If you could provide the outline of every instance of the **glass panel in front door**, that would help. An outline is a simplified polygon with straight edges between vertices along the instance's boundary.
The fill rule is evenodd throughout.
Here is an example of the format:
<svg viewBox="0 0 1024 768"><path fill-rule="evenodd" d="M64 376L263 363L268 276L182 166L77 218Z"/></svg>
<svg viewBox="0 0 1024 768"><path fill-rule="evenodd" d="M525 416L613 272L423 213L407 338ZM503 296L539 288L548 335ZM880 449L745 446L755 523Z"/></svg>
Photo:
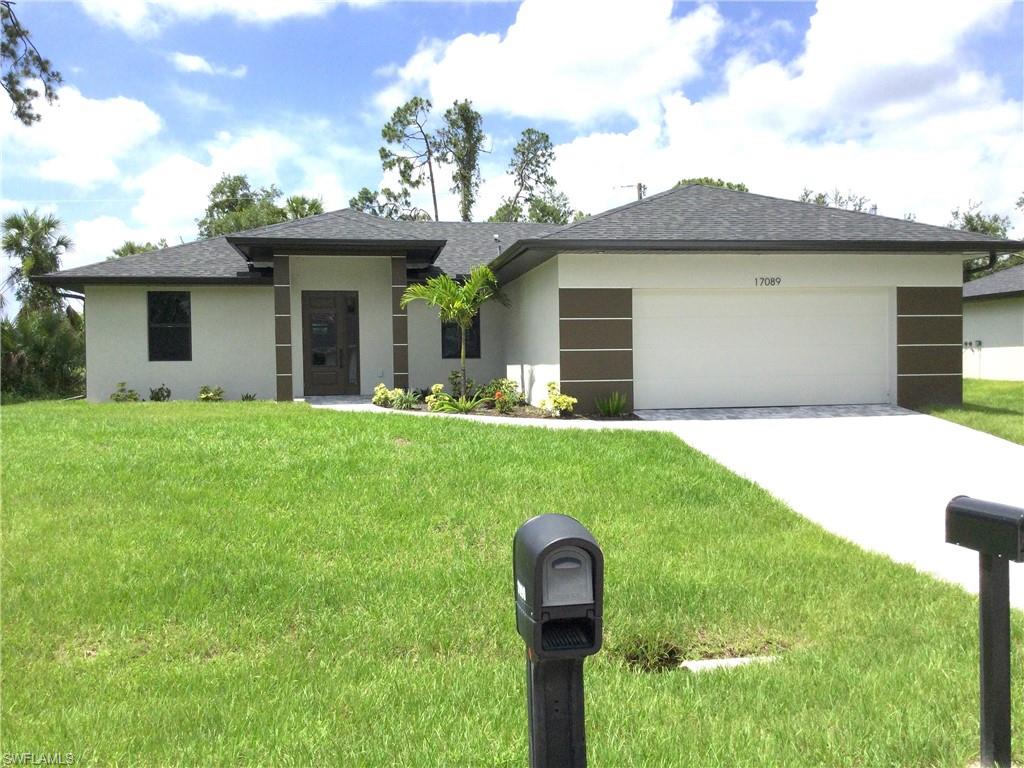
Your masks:
<svg viewBox="0 0 1024 768"><path fill-rule="evenodd" d="M337 319L334 312L313 312L310 316L311 356L311 366L316 367L337 367L339 362L337 351Z"/></svg>

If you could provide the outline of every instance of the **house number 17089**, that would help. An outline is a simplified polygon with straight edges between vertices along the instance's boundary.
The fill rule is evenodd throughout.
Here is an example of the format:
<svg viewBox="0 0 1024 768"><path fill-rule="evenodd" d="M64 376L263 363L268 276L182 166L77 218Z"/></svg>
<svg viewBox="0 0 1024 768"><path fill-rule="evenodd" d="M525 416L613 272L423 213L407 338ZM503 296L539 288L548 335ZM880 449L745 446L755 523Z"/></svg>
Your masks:
<svg viewBox="0 0 1024 768"><path fill-rule="evenodd" d="M781 276L759 276L754 278L755 287L777 287L781 285L782 281Z"/></svg>

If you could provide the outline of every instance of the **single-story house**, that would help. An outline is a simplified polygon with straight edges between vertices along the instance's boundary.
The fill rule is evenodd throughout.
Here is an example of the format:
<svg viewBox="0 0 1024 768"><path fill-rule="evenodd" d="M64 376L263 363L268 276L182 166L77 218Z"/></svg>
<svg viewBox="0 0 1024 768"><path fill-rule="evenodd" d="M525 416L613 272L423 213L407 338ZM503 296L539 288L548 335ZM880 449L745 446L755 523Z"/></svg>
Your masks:
<svg viewBox="0 0 1024 768"><path fill-rule="evenodd" d="M963 369L965 377L974 378L1010 380L1024 380L1024 263L966 283L963 289Z"/></svg>
<svg viewBox="0 0 1024 768"><path fill-rule="evenodd" d="M200 385L222 386L231 399L246 393L285 401L314 395L369 394L377 383L426 389L458 366L457 336L422 302L401 308L399 300L408 283L442 272L458 277L479 264L491 264L511 302L508 308L493 302L485 306L472 336L469 375L479 382L506 375L520 383L531 402L543 400L549 381L580 399L579 410L592 410L595 398L618 390L637 409L961 401L961 265L966 258L1024 246L974 233L706 186L689 184L565 225L391 221L347 209L45 275L39 280L85 293L88 399L105 401L121 380L142 393L166 383L175 398L195 398Z"/></svg>

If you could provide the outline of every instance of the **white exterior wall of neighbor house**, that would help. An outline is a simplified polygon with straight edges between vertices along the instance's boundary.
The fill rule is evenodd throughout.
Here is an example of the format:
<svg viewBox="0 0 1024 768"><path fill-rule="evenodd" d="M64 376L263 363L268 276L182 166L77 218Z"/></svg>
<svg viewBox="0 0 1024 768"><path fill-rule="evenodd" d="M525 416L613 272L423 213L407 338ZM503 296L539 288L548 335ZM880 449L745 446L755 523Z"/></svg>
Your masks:
<svg viewBox="0 0 1024 768"><path fill-rule="evenodd" d="M447 387L449 374L460 367L460 358L447 359L442 357L441 338L441 326L437 310L420 301L408 304L409 367L410 387L427 389L435 383L442 383ZM467 358L467 376L481 386L492 379L505 376L505 338L508 310L493 300L482 306L480 314L481 344L481 355L479 359Z"/></svg>
<svg viewBox="0 0 1024 768"><path fill-rule="evenodd" d="M842 299L863 315L876 306L874 324L884 323L887 329L864 329L863 337L873 337L876 350L885 347L884 371L875 371L874 385L865 383L861 390L885 394L895 403L897 388L896 333L897 324L896 289L901 286L953 287L961 285L963 254L811 253L570 253L557 256L559 288L633 288L634 313L644 310L637 303L659 291L703 291L720 296L722 301L742 301L759 293L783 294L810 299L816 290L846 291ZM636 338L649 324L634 316L634 377L650 378L663 361L666 348L655 349L648 339ZM671 407L645 403L647 387L636 386L637 407ZM758 278L781 278L781 282L772 287L755 285ZM806 356L807 352L793 345L794 352ZM857 391L850 390L850 399L857 400ZM862 322L870 324L873 320L865 316ZM776 367L786 369L785 360ZM795 359L790 368L801 364Z"/></svg>
<svg viewBox="0 0 1024 768"><path fill-rule="evenodd" d="M91 285L85 287L87 398L93 401L106 401L121 380L147 400L151 389L164 384L171 389L173 399L197 399L200 385L222 386L228 399L238 399L247 391L262 399L273 399L275 395L273 296L271 287L173 285L127 286ZM147 293L151 291L186 291L190 293L192 359L188 361L149 361Z"/></svg>
<svg viewBox="0 0 1024 768"><path fill-rule="evenodd" d="M965 377L1004 380L1024 380L1024 296L1015 297L971 300L964 302L964 315L963 336L965 344L963 363Z"/></svg>
<svg viewBox="0 0 1024 768"><path fill-rule="evenodd" d="M293 392L295 397L303 397L303 364L302 291L354 291L358 293L360 382L361 394L368 396L379 381L392 382L393 368L391 293L391 262L389 257L333 256L289 256L289 275L290 279ZM275 362L271 360L269 371L275 371Z"/></svg>
<svg viewBox="0 0 1024 768"><path fill-rule="evenodd" d="M560 259L556 257L501 287L511 302L507 311L505 342L506 376L519 383L530 402L536 405L547 396L547 383L560 381L558 263Z"/></svg>

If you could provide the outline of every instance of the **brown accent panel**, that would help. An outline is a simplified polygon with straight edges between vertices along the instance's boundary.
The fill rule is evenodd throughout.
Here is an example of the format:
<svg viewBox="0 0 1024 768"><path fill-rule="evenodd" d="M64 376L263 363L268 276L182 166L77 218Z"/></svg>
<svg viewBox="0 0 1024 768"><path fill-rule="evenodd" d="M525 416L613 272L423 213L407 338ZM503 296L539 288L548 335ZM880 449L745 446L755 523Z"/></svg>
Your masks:
<svg viewBox="0 0 1024 768"><path fill-rule="evenodd" d="M897 374L949 373L962 373L963 348L959 346L937 346L897 347Z"/></svg>
<svg viewBox="0 0 1024 768"><path fill-rule="evenodd" d="M616 320L605 320L584 319L580 320L560 320L560 348L565 349L632 349L632 321L628 319Z"/></svg>
<svg viewBox="0 0 1024 768"><path fill-rule="evenodd" d="M559 290L560 317L599 318L632 318L632 288L592 288L578 289L563 288Z"/></svg>
<svg viewBox="0 0 1024 768"><path fill-rule="evenodd" d="M400 304L400 301L405 289L401 287L392 287L391 291L392 293L392 314L406 314L407 310L402 308Z"/></svg>
<svg viewBox="0 0 1024 768"><path fill-rule="evenodd" d="M290 315L290 287L274 287L274 309L275 315Z"/></svg>
<svg viewBox="0 0 1024 768"><path fill-rule="evenodd" d="M288 257L280 256L275 256L273 260L273 281L275 285L290 285L290 262Z"/></svg>
<svg viewBox="0 0 1024 768"><path fill-rule="evenodd" d="M395 316L392 318L393 328L393 344L404 344L408 343L408 316Z"/></svg>
<svg viewBox="0 0 1024 768"><path fill-rule="evenodd" d="M403 286L407 285L406 258L393 258L391 261L391 284L395 286L399 285Z"/></svg>
<svg viewBox="0 0 1024 768"><path fill-rule="evenodd" d="M897 287L897 315L929 315L960 314L962 310L962 289L958 287Z"/></svg>
<svg viewBox="0 0 1024 768"><path fill-rule="evenodd" d="M633 356L632 351L607 350L578 351L561 351L560 356L561 376L563 380L592 379L633 379Z"/></svg>
<svg viewBox="0 0 1024 768"><path fill-rule="evenodd" d="M897 317L897 344L962 344L962 317Z"/></svg>
<svg viewBox="0 0 1024 768"><path fill-rule="evenodd" d="M595 399L607 397L614 392L619 392L627 396L627 410L633 410L633 382L561 382L560 388L562 393L570 395L577 398L578 402L574 409L576 413L589 414L597 412Z"/></svg>
<svg viewBox="0 0 1024 768"><path fill-rule="evenodd" d="M394 346L393 350L394 370L396 373L401 372L408 373L408 346Z"/></svg>
<svg viewBox="0 0 1024 768"><path fill-rule="evenodd" d="M293 388L292 377L290 374L276 377L277 390L276 399L281 402L287 402L293 400Z"/></svg>
<svg viewBox="0 0 1024 768"><path fill-rule="evenodd" d="M962 376L898 376L897 395L897 404L902 407L915 408L927 405L962 405Z"/></svg>
<svg viewBox="0 0 1024 768"><path fill-rule="evenodd" d="M409 385L409 374L394 374L394 388L401 388L408 391Z"/></svg>
<svg viewBox="0 0 1024 768"><path fill-rule="evenodd" d="M291 344L291 317L287 315L275 317L275 344Z"/></svg>
<svg viewBox="0 0 1024 768"><path fill-rule="evenodd" d="M286 346L275 346L276 360L276 370L277 374L292 374L292 348L290 344Z"/></svg>

